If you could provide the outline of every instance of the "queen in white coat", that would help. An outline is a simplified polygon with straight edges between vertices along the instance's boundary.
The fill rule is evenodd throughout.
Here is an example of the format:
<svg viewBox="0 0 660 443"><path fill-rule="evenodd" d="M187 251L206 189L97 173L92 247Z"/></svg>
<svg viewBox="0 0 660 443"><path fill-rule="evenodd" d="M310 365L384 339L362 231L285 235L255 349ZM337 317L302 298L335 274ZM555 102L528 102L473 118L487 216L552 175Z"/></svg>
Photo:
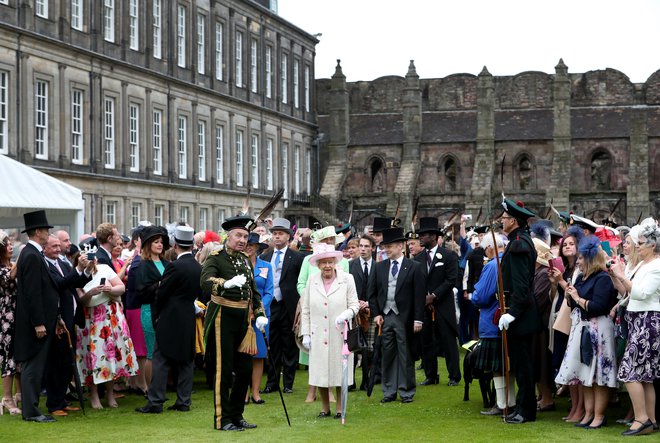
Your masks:
<svg viewBox="0 0 660 443"><path fill-rule="evenodd" d="M301 331L303 338L303 346L309 350L309 385L318 386L322 401L322 410L318 417L329 417L329 387L336 387L337 393L336 416L340 416L341 406L342 350L344 323L354 318L359 308L357 293L352 275L336 268L336 264L342 259L342 252L327 244L319 243L314 246L313 254L310 258L310 264L319 268L321 272L311 275L302 296ZM349 358L349 385L353 383L353 354Z"/></svg>

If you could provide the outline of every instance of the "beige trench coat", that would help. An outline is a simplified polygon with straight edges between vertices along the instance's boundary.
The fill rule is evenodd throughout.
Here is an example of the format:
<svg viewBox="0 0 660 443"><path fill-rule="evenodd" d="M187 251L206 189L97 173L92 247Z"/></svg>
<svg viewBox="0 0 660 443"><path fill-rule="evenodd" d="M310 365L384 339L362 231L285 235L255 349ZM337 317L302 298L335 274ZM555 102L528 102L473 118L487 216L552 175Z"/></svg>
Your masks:
<svg viewBox="0 0 660 443"><path fill-rule="evenodd" d="M352 275L337 268L337 277L333 282L327 294L320 273L315 273L310 276L302 296L301 329L302 335L311 335L311 348L309 354L309 385L321 387L332 387L341 386L342 376L342 360L343 330L338 330L335 323L336 318L341 314L350 319L354 317L359 309L359 305L354 280ZM353 383L353 354L350 353L348 361L349 385Z"/></svg>

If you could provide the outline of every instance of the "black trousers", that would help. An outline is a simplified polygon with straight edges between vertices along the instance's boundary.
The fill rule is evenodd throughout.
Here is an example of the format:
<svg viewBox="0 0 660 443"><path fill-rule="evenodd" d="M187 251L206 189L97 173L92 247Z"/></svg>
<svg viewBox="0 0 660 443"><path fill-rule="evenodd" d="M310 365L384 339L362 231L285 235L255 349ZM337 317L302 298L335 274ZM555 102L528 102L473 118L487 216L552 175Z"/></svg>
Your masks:
<svg viewBox="0 0 660 443"><path fill-rule="evenodd" d="M35 355L22 363L21 379L22 391L22 416L26 419L43 415L39 408L39 398L44 374L47 363L50 350L50 344L53 338L54 329L43 338L43 345Z"/></svg>
<svg viewBox="0 0 660 443"><path fill-rule="evenodd" d="M60 337L54 336L51 341L46 372L46 384L47 396L46 405L49 412L65 408L68 404L65 398L69 384L72 380L73 374L73 358L71 349L69 348L68 339L65 332ZM76 337L75 332L71 332L71 337L73 349L75 349ZM70 330L67 324L68 331L75 331L72 324Z"/></svg>
<svg viewBox="0 0 660 443"><path fill-rule="evenodd" d="M534 375L534 366L532 352L532 343L533 335L526 335L522 336L508 336L508 349L510 360L510 371L515 376L518 389L516 400L516 412L528 420L535 420L537 409Z"/></svg>
<svg viewBox="0 0 660 443"><path fill-rule="evenodd" d="M223 306L218 313L207 342L207 353L208 359L216 370L214 380L214 424L217 430L230 423L237 423L243 419L244 402L251 379L252 373L252 356L237 351L247 331L247 314L246 309L227 307Z"/></svg>
<svg viewBox="0 0 660 443"><path fill-rule="evenodd" d="M431 311L425 310L424 324L422 330L422 360L425 373L427 379L438 380L438 367L437 358L441 351L444 355L449 378L457 382L461 380L460 364L458 346L454 329L450 325L438 312L436 307L435 321L431 320L433 315Z"/></svg>
<svg viewBox="0 0 660 443"><path fill-rule="evenodd" d="M268 377L266 387L276 390L280 380L280 372L282 373L284 388L293 388L295 373L298 361L299 354L299 350L296 344L293 330L293 323L289 316L285 306L283 302L278 302L273 299L271 306L271 320L269 331L270 348L274 366L269 366Z"/></svg>

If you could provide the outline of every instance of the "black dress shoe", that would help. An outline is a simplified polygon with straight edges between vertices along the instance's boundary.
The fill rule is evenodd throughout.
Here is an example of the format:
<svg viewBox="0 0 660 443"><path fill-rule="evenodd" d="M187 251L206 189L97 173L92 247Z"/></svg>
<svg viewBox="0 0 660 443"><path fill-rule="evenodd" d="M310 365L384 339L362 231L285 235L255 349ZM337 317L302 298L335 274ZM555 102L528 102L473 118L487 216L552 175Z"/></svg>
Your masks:
<svg viewBox="0 0 660 443"><path fill-rule="evenodd" d="M449 386L458 386L459 384L459 382L455 380L451 379L450 379L447 384Z"/></svg>
<svg viewBox="0 0 660 443"><path fill-rule="evenodd" d="M382 404L391 402L395 401L395 397L385 397L379 402Z"/></svg>
<svg viewBox="0 0 660 443"><path fill-rule="evenodd" d="M157 406L153 405L144 405L146 406L140 408L136 408L135 411L138 412L146 414L159 414L163 412L162 407Z"/></svg>
<svg viewBox="0 0 660 443"><path fill-rule="evenodd" d="M257 427L257 425L255 424L248 423L246 420L242 419L241 420L233 424L235 425L242 428L247 429L253 429Z"/></svg>
<svg viewBox="0 0 660 443"><path fill-rule="evenodd" d="M236 425L232 423L229 423L221 427L221 430L224 431L242 431L246 430L244 428L240 426L236 426Z"/></svg>
<svg viewBox="0 0 660 443"><path fill-rule="evenodd" d="M411 403L413 402L413 398L411 397L402 397L401 400L402 403Z"/></svg>
<svg viewBox="0 0 660 443"><path fill-rule="evenodd" d="M593 420L593 417L585 423L578 422L573 426L578 427L584 428L589 426Z"/></svg>
<svg viewBox="0 0 660 443"><path fill-rule="evenodd" d="M286 387L285 387L283 391L284 393L289 394L293 393L293 392L292 388Z"/></svg>
<svg viewBox="0 0 660 443"><path fill-rule="evenodd" d="M608 426L607 425L607 421L605 417L599 425L593 426L590 425L585 427L585 429L597 429Z"/></svg>
<svg viewBox="0 0 660 443"><path fill-rule="evenodd" d="M166 409L174 411L186 412L190 411L190 406L186 405L179 404L175 404L170 406Z"/></svg>
<svg viewBox="0 0 660 443"><path fill-rule="evenodd" d="M527 419L521 415L517 413L514 417L508 418L508 416L505 420L506 423L511 424L520 424L532 421Z"/></svg>
<svg viewBox="0 0 660 443"><path fill-rule="evenodd" d="M318 415L317 417L320 418L326 418L331 416L331 413L329 412L321 411Z"/></svg>
<svg viewBox="0 0 660 443"><path fill-rule="evenodd" d="M356 385L355 383L349 386L348 387L348 391L351 392L356 390Z"/></svg>
<svg viewBox="0 0 660 443"><path fill-rule="evenodd" d="M428 378L421 382L420 381L420 385L425 386L429 385L433 385L438 384L438 380L436 379L428 379Z"/></svg>
<svg viewBox="0 0 660 443"><path fill-rule="evenodd" d="M514 406L512 409L510 406L509 411L510 411L506 417L504 418L509 419L514 417L519 414L518 413Z"/></svg>
<svg viewBox="0 0 660 443"><path fill-rule="evenodd" d="M257 400L253 399L255 398L251 396L251 398L250 396L252 402L256 404L264 404L265 402L265 400L261 399L261 398Z"/></svg>
<svg viewBox="0 0 660 443"><path fill-rule="evenodd" d="M267 386L262 390L261 389L260 393L265 394L273 393L273 392L277 391L277 389L271 386Z"/></svg>
<svg viewBox="0 0 660 443"><path fill-rule="evenodd" d="M49 423L56 422L56 421L52 416L48 415L38 415L40 416L30 417L24 417L23 419L24 421L28 421L42 423Z"/></svg>

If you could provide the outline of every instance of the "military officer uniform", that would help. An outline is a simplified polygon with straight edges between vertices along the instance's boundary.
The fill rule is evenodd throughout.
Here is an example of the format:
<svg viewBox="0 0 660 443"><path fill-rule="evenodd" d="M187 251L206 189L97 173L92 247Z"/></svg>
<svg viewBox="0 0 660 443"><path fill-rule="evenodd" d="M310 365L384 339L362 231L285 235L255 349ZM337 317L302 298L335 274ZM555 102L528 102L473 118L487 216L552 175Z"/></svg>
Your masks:
<svg viewBox="0 0 660 443"><path fill-rule="evenodd" d="M216 429L231 430L242 430L246 428L257 427L246 422L243 417L244 403L252 372L252 356L256 351L256 337L250 321L252 315L266 319L260 295L257 291L253 276L253 268L246 254L240 251L233 250L226 245L224 249L211 253L203 265L201 280L202 291L206 297L210 298L204 324L204 333L207 356L207 362L215 366L214 393L214 425ZM227 219L222 226L226 232L239 228L247 231L253 220L247 217L239 216ZM226 288L224 284L240 274L247 279L242 286Z"/></svg>
<svg viewBox="0 0 660 443"><path fill-rule="evenodd" d="M537 411L532 350L532 338L543 327L533 290L533 281L535 273L536 252L527 228L527 219L535 215L521 204L508 199L501 202L505 212L502 218L517 220L517 226L507 232L509 242L503 254L501 262L503 287L508 311L499 320L500 329L507 329L508 349L510 361L510 371L514 374L518 388L515 410L507 418L507 423L517 424L535 420Z"/></svg>

